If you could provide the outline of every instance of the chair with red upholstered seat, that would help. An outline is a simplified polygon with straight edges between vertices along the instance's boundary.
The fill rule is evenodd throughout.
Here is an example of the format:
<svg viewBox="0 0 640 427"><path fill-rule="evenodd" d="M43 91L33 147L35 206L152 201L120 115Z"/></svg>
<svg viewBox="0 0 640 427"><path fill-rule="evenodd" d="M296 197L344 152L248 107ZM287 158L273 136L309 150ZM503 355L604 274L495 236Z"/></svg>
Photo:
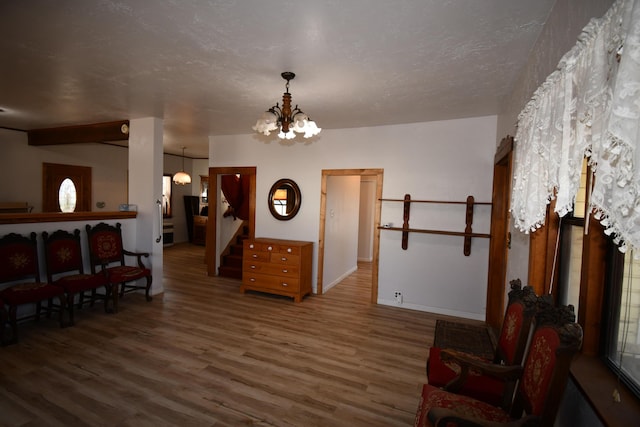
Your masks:
<svg viewBox="0 0 640 427"><path fill-rule="evenodd" d="M47 275L49 282L64 289L67 299L66 304L69 314L70 323L74 324L74 305L75 296L79 295L78 308L82 307L84 300L84 292L91 291L90 302L92 306L97 297L103 299L105 311L108 311L107 302L111 287L104 272L89 274L84 273L80 235L80 230L76 229L73 233L63 230L58 230L51 234L46 232L42 233L44 244ZM96 293L96 289L104 288L104 294L100 295Z"/></svg>
<svg viewBox="0 0 640 427"><path fill-rule="evenodd" d="M544 300L536 315L535 327L523 366L499 366L491 363L479 362L473 364L473 368L485 374L505 379L518 380L518 387L511 405L506 408L491 405L485 402L466 396L449 392L427 384L423 386L420 402L415 421L415 426L464 426L497 425L504 423L510 425L536 425L549 426L553 425L568 379L571 360L582 344L582 329L576 322L572 307L552 307L549 300Z"/></svg>
<svg viewBox="0 0 640 427"><path fill-rule="evenodd" d="M39 320L43 301L47 301L47 311L48 317L54 309L58 311L60 327L65 326L63 317L65 301L63 288L41 281L38 260L36 233L31 233L29 237L14 233L11 233L0 238L0 284L8 284L0 292L0 298L7 307L8 317L12 332L11 342L18 342L17 322L21 320L32 318ZM35 313L25 315L18 319L17 314L18 307L28 304L35 304ZM57 306L52 302L56 298L61 302Z"/></svg>
<svg viewBox="0 0 640 427"><path fill-rule="evenodd" d="M149 253L132 252L123 248L121 224L119 222L114 226L104 223L99 223L93 227L86 225L90 259L91 270L93 274L99 271L106 272L108 280L112 287L111 292L113 299L113 310L117 312L118 300L126 293L144 289L146 301L151 301L150 290L152 282L151 270L145 267L142 258L149 257ZM128 266L125 262L125 256L136 258L136 266ZM144 280L144 284L138 284L138 280Z"/></svg>
<svg viewBox="0 0 640 427"><path fill-rule="evenodd" d="M511 401L509 393L505 393L505 386L513 392L515 388L515 382L511 381L506 382L502 380L480 374L474 370L466 371L461 371L458 359L471 359L503 365L517 365L521 364L531 329L531 324L536 311L538 297L530 286L521 287L520 280L513 280L511 284L511 289L505 315L492 360L486 359L477 355L464 353L453 349L448 349L446 353L446 361L442 348L434 346L430 348L429 357L427 363L427 375L429 384L436 387L442 387L446 390L476 398L495 405L508 405Z"/></svg>

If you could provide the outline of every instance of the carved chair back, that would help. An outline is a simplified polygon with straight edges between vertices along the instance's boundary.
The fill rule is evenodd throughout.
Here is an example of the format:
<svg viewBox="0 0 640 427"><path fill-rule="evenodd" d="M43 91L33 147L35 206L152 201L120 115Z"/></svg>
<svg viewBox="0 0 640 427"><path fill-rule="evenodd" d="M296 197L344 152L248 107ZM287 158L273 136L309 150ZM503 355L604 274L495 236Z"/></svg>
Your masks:
<svg viewBox="0 0 640 427"><path fill-rule="evenodd" d="M121 224L118 223L114 226L104 223L100 223L93 227L86 225L90 257L91 272L96 274L96 266L102 266L114 263L125 264L123 245L122 238Z"/></svg>
<svg viewBox="0 0 640 427"><path fill-rule="evenodd" d="M36 233L32 232L28 237L15 233L11 233L0 238L0 283L10 282L25 279L32 279L36 282L40 282L40 275L38 263L38 259Z"/></svg>
<svg viewBox="0 0 640 427"><path fill-rule="evenodd" d="M522 287L519 279L511 281L511 290L508 295L509 299L504 318L498 339L494 362L507 365L512 365L521 363L531 331L532 322L536 313L538 298L531 286Z"/></svg>
<svg viewBox="0 0 640 427"><path fill-rule="evenodd" d="M571 360L578 351L582 343L582 327L575 322L575 316L572 306L552 307L551 299L543 299L538 302L540 306L535 320L536 326L531 339L522 374L514 402L511 415L518 417L523 409L525 413L539 417L542 425L553 425L568 379Z"/></svg>
<svg viewBox="0 0 640 427"><path fill-rule="evenodd" d="M44 242L47 275L50 282L53 281L53 276L57 274L71 272L84 273L80 235L80 230L76 229L73 233L65 230L58 230L51 234L44 232L42 233Z"/></svg>

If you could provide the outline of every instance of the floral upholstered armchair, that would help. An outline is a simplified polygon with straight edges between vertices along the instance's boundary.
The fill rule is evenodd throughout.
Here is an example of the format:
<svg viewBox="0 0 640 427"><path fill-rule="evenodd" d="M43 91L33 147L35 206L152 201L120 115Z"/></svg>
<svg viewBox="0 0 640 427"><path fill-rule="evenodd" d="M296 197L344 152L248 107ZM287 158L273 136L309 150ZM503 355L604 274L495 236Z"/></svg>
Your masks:
<svg viewBox="0 0 640 427"><path fill-rule="evenodd" d="M449 392L428 384L424 384L414 426L458 426L505 425L529 425L552 426L554 422L568 379L570 363L582 344L582 329L576 322L572 307L554 307L546 299L536 315L535 328L523 366L500 366L490 363L476 363L473 367L484 374L504 379L519 380L513 402L509 410L466 396Z"/></svg>
<svg viewBox="0 0 640 427"><path fill-rule="evenodd" d="M503 322L492 359L486 359L476 354L470 354L452 349L441 348L434 346L430 348L427 370L428 384L437 387L442 387L446 390L476 398L492 404L507 407L511 402L511 398L503 401L504 396L509 396L505 391L505 387L509 388L512 393L515 387L515 381L507 381L482 374L476 370L467 368L473 362L493 363L497 365L520 365L523 359L526 345L531 331L531 326L536 310L538 299L530 285L522 288L520 280L511 281L511 291Z"/></svg>
<svg viewBox="0 0 640 427"><path fill-rule="evenodd" d="M91 272L94 274L99 271L104 271L111 286L111 292L113 299L113 310L117 311L119 298L123 297L125 293L141 290L145 291L146 300L151 301L150 289L152 282L151 270L144 265L142 258L148 258L150 253L133 252L123 248L121 224L119 222L114 226L104 223L100 223L94 226L87 225L86 227L90 257ZM126 265L124 256L136 259L136 265ZM138 280L144 280L144 284L137 284Z"/></svg>

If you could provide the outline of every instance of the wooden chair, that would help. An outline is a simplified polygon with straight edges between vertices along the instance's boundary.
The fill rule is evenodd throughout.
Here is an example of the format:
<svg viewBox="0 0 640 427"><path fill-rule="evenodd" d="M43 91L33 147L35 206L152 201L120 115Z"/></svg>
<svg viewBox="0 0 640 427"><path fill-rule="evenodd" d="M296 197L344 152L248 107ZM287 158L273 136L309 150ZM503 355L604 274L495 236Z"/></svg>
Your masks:
<svg viewBox="0 0 640 427"><path fill-rule="evenodd" d="M473 370L461 370L460 361L470 359L493 363L499 365L521 365L525 350L531 331L531 326L536 310L538 299L532 287L526 286L522 289L520 280L513 280L511 284L511 289L503 323L491 358L487 358L485 354L469 354L454 348L446 349L434 346L430 348L429 357L427 363L427 375L429 384L436 387L442 387L446 390L469 396L496 405L505 405L511 402L510 394L505 392L505 387L509 389L512 394L515 389L515 382L506 382L502 380L481 374ZM508 400L503 402L504 397Z"/></svg>
<svg viewBox="0 0 640 427"><path fill-rule="evenodd" d="M415 421L415 426L455 426L510 425L531 425L552 426L554 422L568 379L571 360L580 348L582 341L582 329L574 320L573 307L553 307L545 302L546 307L540 309L536 315L536 325L523 366L501 366L484 362L475 362L472 367L484 374L511 380L518 380L518 386L512 404L506 408L497 406L466 396L449 392L427 384L423 386L421 398Z"/></svg>
<svg viewBox="0 0 640 427"><path fill-rule="evenodd" d="M47 276L49 282L64 289L66 296L66 305L68 309L70 324L74 324L74 305L75 296L79 295L78 308L81 308L84 302L84 292L91 291L90 302L91 306L97 298L103 299L105 311L108 311L108 298L111 288L104 271L93 274L85 274L83 263L80 236L80 230L76 229L73 233L63 230L56 231L50 235L46 232L42 233L44 244ZM104 294L100 295L95 291L100 288L104 288Z"/></svg>
<svg viewBox="0 0 640 427"><path fill-rule="evenodd" d="M39 270L36 233L31 233L29 237L23 236L15 233L11 233L0 238L0 284L9 283L8 287L0 291L0 298L7 307L8 317L12 332L11 342L18 342L17 324L19 320L34 318L39 321L42 307L42 301L47 301L47 317L55 309L59 314L59 322L61 327L65 326L63 317L65 302L64 289L47 282L41 282ZM26 315L18 319L17 314L17 307L28 304L36 304L35 314ZM54 298L58 298L60 303L56 307L53 302Z"/></svg>
<svg viewBox="0 0 640 427"><path fill-rule="evenodd" d="M113 311L117 311L119 297L123 297L125 293L141 290L145 290L146 301L151 301L150 290L152 282L151 270L145 267L142 261L142 257L149 257L149 253L132 252L123 248L121 225L119 222L114 226L104 223L100 223L93 227L87 224L86 228L90 257L91 272L95 275L98 271L97 266L106 273L107 279L111 285L111 294L113 298ZM137 266L129 266L125 264L125 256L136 258ZM145 279L145 284L139 286L136 282L141 279Z"/></svg>

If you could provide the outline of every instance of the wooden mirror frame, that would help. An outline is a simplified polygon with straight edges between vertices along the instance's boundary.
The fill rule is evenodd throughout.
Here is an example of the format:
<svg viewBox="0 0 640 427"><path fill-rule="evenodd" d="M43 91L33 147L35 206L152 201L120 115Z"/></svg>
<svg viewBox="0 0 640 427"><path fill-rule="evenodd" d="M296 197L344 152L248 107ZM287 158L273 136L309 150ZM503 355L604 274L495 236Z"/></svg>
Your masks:
<svg viewBox="0 0 640 427"><path fill-rule="evenodd" d="M271 188L268 197L268 206L271 213L276 219L285 221L290 220L298 213L301 203L301 192L297 184L291 179L284 178L275 182ZM292 206L287 215L283 215L276 210L273 203L276 191L283 188L285 186L287 190L293 192L293 201Z"/></svg>

